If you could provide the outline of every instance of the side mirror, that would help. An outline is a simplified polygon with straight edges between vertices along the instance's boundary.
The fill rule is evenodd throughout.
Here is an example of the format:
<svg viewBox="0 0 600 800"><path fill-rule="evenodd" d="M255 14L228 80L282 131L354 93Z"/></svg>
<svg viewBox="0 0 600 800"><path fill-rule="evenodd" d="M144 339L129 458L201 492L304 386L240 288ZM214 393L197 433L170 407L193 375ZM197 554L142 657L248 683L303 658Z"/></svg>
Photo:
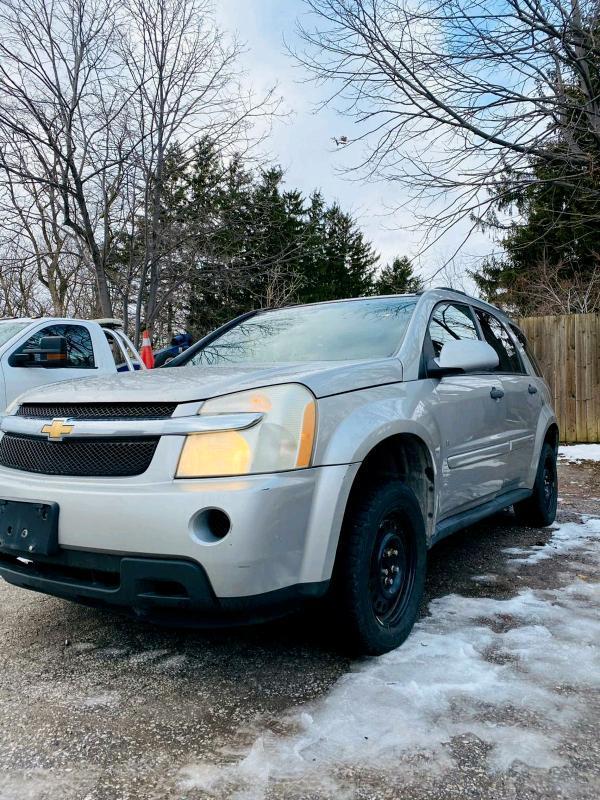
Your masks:
<svg viewBox="0 0 600 800"><path fill-rule="evenodd" d="M438 359L430 361L427 368L428 376L433 377L442 377L446 375L495 370L499 363L498 353L487 343L479 340L457 340L445 343Z"/></svg>
<svg viewBox="0 0 600 800"><path fill-rule="evenodd" d="M13 353L9 359L9 365L14 367L61 368L68 366L67 341L65 337L61 336L46 336L41 338L39 347L25 350L19 353Z"/></svg>

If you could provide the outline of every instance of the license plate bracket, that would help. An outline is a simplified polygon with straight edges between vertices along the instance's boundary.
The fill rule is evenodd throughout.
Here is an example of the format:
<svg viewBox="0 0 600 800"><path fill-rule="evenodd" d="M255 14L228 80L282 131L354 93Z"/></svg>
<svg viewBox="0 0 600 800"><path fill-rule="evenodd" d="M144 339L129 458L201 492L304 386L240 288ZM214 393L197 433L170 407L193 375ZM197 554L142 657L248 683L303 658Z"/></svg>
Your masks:
<svg viewBox="0 0 600 800"><path fill-rule="evenodd" d="M30 557L38 555L50 556L58 553L58 523L59 507L57 503L28 502L0 499L0 550L17 554L24 557Z"/></svg>

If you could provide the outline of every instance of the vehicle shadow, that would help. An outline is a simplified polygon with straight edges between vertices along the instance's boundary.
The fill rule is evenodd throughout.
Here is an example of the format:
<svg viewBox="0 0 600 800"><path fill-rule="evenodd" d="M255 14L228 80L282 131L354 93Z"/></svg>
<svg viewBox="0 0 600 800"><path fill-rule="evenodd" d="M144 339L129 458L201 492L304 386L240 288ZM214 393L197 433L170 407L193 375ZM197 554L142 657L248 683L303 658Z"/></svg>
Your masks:
<svg viewBox="0 0 600 800"><path fill-rule="evenodd" d="M167 647L188 652L201 651L205 658L207 653L236 655L245 658L254 653L278 660L303 658L309 655L313 662L340 661L347 663L349 659L336 639L336 627L326 606L322 604L261 624L221 628L178 628L174 625L159 626L94 608L81 607L64 602L61 623L75 631L101 633L104 642L115 641L121 647L131 648L158 649ZM426 614L427 605L433 599L451 593L472 596L509 596L514 593L513 582L506 575L506 557L502 552L503 548L545 543L551 534L550 529L538 530L518 526L511 512L503 512L442 541L430 551L427 581L422 613ZM480 575L495 576L498 580L480 583L472 579Z"/></svg>

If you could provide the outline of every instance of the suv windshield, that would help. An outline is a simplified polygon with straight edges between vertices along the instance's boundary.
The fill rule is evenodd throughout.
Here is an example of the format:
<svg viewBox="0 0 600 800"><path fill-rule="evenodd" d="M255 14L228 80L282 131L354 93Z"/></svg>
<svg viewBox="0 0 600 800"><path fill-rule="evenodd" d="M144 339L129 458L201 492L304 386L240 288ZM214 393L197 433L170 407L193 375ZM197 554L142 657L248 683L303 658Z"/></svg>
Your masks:
<svg viewBox="0 0 600 800"><path fill-rule="evenodd" d="M293 307L261 312L240 322L193 353L191 358L178 362L197 365L219 365L243 363L275 363L372 359L392 356L398 349L417 301L412 295L354 300Z"/></svg>
<svg viewBox="0 0 600 800"><path fill-rule="evenodd" d="M4 344L21 331L30 325L30 321L22 322L11 320L0 321L0 346Z"/></svg>

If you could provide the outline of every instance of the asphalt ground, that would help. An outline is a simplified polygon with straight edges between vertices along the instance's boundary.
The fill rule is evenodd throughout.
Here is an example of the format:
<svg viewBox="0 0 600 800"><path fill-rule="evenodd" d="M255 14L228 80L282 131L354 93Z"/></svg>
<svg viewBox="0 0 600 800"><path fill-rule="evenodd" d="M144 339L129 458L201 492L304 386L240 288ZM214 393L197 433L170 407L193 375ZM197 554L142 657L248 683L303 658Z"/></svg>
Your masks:
<svg viewBox="0 0 600 800"><path fill-rule="evenodd" d="M573 585L595 587L600 580L600 560L589 550L556 548L552 529L536 530L517 526L513 514L505 513L447 539L431 551L422 620L407 644L390 657L353 662L336 645L326 618L313 612L250 628L205 632L161 629L0 583L0 799L5 800L201 800L205 798L364 798L532 800L536 798L591 800L600 796L600 664L594 651L586 672L571 683L561 674L552 690L561 703L560 717L536 714L536 698L522 708L511 699L524 675L525 694L547 679L535 677L530 654L513 646L509 657L498 650L486 654L484 661L494 669L491 696L513 687L501 709L498 698L477 699L477 719L445 691L439 717L435 713L436 694L423 696L424 717L414 696L368 694L376 684L411 683L411 653L422 644L418 672L429 670L427 641L453 643L451 613L456 615L457 636L466 637L460 658L479 645L468 640L470 628L503 636L518 626L510 605L528 592L551 610L563 603L558 594ZM560 523L580 522L583 516L600 517L600 464L560 465ZM571 590L567 612L574 620L600 617L597 596ZM542 561L522 562L504 551L514 548L547 553ZM350 719L342 697L339 725L335 715L345 686L350 686L348 704L365 705ZM510 738L511 724L518 735L516 753L493 737L501 730ZM363 749L342 733L345 725L365 731ZM595 643L587 642L585 654L572 650L575 663L589 657ZM533 735L530 755L519 743L530 727ZM559 638L559 621L546 623L551 637ZM544 624L543 605L537 608L536 632ZM477 677L465 673L463 695ZM356 676L365 683L364 701L356 687ZM447 668L461 670L449 650ZM423 680L415 672L415 691L423 691ZM287 771L290 754L301 764Z"/></svg>

